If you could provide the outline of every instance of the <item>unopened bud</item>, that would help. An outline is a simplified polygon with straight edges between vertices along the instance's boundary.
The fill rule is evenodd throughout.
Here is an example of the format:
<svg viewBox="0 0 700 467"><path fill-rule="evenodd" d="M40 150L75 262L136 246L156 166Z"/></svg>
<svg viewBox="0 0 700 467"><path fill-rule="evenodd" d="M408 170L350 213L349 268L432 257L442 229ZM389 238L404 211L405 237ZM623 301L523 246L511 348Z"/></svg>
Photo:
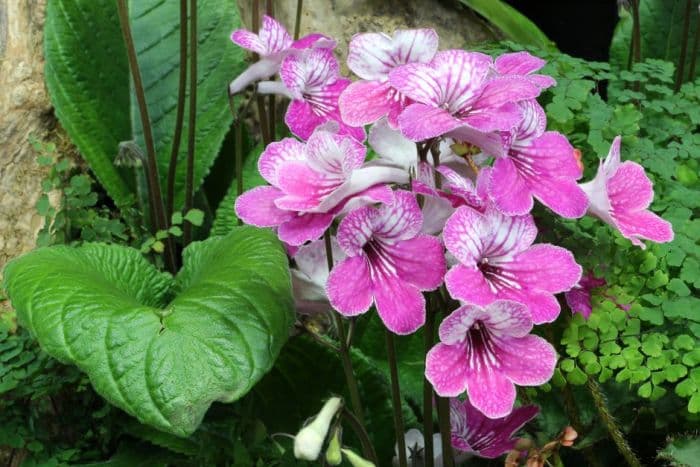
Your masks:
<svg viewBox="0 0 700 467"><path fill-rule="evenodd" d="M354 467L375 467L375 464L363 458L349 449L342 449L342 453L343 453L350 464Z"/></svg>
<svg viewBox="0 0 700 467"><path fill-rule="evenodd" d="M570 426L566 426L560 438L560 442L562 446L569 447L573 445L578 435L578 434L574 428Z"/></svg>
<svg viewBox="0 0 700 467"><path fill-rule="evenodd" d="M325 458L327 464L332 466L336 466L340 465L342 461L341 444L341 430L338 426L334 431L331 437L328 447L326 451Z"/></svg>
<svg viewBox="0 0 700 467"><path fill-rule="evenodd" d="M318 458L328 431L331 421L342 405L342 400L338 397L331 397L325 404L313 421L301 429L295 437L294 446L294 454L297 459L313 461Z"/></svg>

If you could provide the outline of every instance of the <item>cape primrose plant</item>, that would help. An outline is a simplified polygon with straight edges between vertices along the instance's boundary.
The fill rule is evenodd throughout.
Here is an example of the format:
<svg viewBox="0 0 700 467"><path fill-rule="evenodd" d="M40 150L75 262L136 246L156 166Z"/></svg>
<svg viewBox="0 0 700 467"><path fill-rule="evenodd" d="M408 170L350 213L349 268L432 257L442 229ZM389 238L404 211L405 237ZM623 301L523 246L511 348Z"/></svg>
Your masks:
<svg viewBox="0 0 700 467"><path fill-rule="evenodd" d="M296 302L304 313L314 313L324 301L343 330L338 314L351 319L375 309L386 329L389 364L395 369L392 335L407 335L425 330L431 340L436 316L439 320L439 343L426 350L426 376L438 398L438 415L448 429L445 448L491 458L515 446L510 435L538 413L535 407L515 408L516 386L539 386L551 379L558 359L552 344L537 335L539 325L556 321L561 311L557 294L591 290L572 252L553 244L537 242L537 220L531 213L537 200L548 214L574 220L588 214L598 218L644 249L643 241L668 242L674 238L670 224L648 210L654 190L641 165L620 161L620 137L615 139L594 180L582 181L583 169L573 146L562 133L547 130L547 118L537 99L543 89L557 85L552 77L538 73L546 62L524 51L495 57L463 50L439 50L438 35L431 29L355 34L350 43L346 66L358 77L353 82L340 74L341 67L334 53L335 41L320 34L295 42L278 22L266 16L258 35L240 29L231 36L236 44L260 54L260 60L232 82L231 91L241 91L241 81L255 85L257 93L274 93L291 99L284 119L294 137L268 144L258 161L259 172L269 184L247 191L236 199L235 212L244 223L273 229L285 244L294 265ZM399 463L405 465L407 452L400 411L395 409ZM432 404L426 404L426 419L432 421ZM451 434L449 408L439 401L451 398ZM281 79L255 82L277 73ZM368 150L378 156L367 161ZM425 433L426 445L433 433ZM396 374L391 381L398 388Z"/></svg>

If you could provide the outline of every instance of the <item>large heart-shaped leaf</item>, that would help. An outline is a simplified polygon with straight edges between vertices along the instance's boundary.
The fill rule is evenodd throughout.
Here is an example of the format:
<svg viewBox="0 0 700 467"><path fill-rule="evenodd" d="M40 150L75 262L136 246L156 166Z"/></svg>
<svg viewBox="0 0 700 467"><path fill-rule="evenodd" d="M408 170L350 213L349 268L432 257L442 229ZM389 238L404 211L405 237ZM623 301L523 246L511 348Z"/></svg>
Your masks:
<svg viewBox="0 0 700 467"><path fill-rule="evenodd" d="M196 136L194 176L194 190L199 187L214 161L232 121L228 100L227 86L231 79L241 72L245 63L244 49L232 45L229 38L231 32L241 25L235 0L199 0L198 5L198 27ZM129 10L153 131L162 186L165 187L176 116L179 64L179 1L130 0ZM179 162L177 168L175 206L181 205L184 199L187 141L184 137L179 152ZM132 117L134 135L140 146L144 147L142 129L135 97L132 92ZM183 135L187 135L187 117L183 127Z"/></svg>
<svg viewBox="0 0 700 467"><path fill-rule="evenodd" d="M97 392L141 421L177 435L189 435L197 428L210 404L215 401L230 402L242 396L270 369L288 335L292 320L293 301L286 257L279 243L271 232L240 226L227 235L192 244L184 251L184 266L176 278L157 270L135 250L121 246L101 244L86 244L78 248L60 246L38 249L9 263L4 272L5 288L22 324L30 330L49 354L62 361L73 363L87 373Z"/></svg>

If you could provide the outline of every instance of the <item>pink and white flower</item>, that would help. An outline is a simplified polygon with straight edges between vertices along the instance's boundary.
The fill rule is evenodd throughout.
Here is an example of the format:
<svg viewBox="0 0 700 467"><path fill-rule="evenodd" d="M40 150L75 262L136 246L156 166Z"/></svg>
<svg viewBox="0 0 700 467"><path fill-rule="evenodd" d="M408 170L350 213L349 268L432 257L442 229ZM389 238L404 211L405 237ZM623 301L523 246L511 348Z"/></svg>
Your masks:
<svg viewBox="0 0 700 467"><path fill-rule="evenodd" d="M556 81L551 76L534 73L545 65L546 61L527 52L521 51L522 52L508 53L498 56L495 61L494 66L497 73L503 75L521 75L525 76L542 89L545 89L550 87L556 85Z"/></svg>
<svg viewBox="0 0 700 467"><path fill-rule="evenodd" d="M440 342L429 351L426 358L426 377L432 384L437 394L444 397L455 397L466 391L471 404L487 417L492 419L504 417L511 413L516 395L515 385L532 386L544 384L552 377L557 358L554 348L543 338L530 334L533 324L529 311L524 304L508 300L499 300L483 308L475 305L465 305L452 312L441 324L439 330Z"/></svg>
<svg viewBox="0 0 700 467"><path fill-rule="evenodd" d="M519 103L524 118L517 128L503 134L503 140L508 150L494 162L489 185L489 193L495 204L500 210L509 215L522 215L528 213L533 207L533 196L561 216L569 218L576 218L584 215L588 204L587 198L576 182L583 175L574 153L574 149L562 134L546 130L546 117L543 110L536 101L530 100Z"/></svg>
<svg viewBox="0 0 700 467"><path fill-rule="evenodd" d="M268 78L277 73L284 58L291 53L312 47L326 48L331 49L335 47L335 41L321 34L311 34L294 41L282 24L270 16L264 15L262 19L262 26L257 34L244 29L235 30L231 35L232 42L241 47L259 55L260 59L232 81L229 86L229 94L233 95L240 92L253 82Z"/></svg>
<svg viewBox="0 0 700 467"><path fill-rule="evenodd" d="M359 126L373 123L386 115L390 124L394 127L398 126L398 117L409 101L388 82L389 74L395 68L407 63L419 62L427 63L435 56L438 46L438 35L433 29L417 29L415 30L397 30L392 36L382 33L368 33L356 34L350 42L347 62L349 67L361 80L351 84L340 97L340 110L344 121L353 126Z"/></svg>
<svg viewBox="0 0 700 467"><path fill-rule="evenodd" d="M450 407L451 437L452 446L460 451L471 453L484 458L496 458L513 449L519 439L513 437L522 427L537 416L540 409L534 405L530 405L516 408L506 417L494 419L486 417L470 403L468 398L462 401L456 398L450 398Z"/></svg>
<svg viewBox="0 0 700 467"><path fill-rule="evenodd" d="M303 53L288 55L282 63L280 70L280 75L287 94L292 100L285 115L285 122L293 134L304 140L308 139L316 128L330 121L337 122L339 126L338 134L346 134L362 142L365 138L364 128L347 124L342 121L338 105L338 99L343 90L350 84L350 80L341 77L339 71L339 63L330 49L317 48L304 50ZM259 87L259 91L265 91Z"/></svg>
<svg viewBox="0 0 700 467"><path fill-rule="evenodd" d="M270 185L257 187L242 194L236 201L236 213L244 222L260 227L277 227L279 238L289 244L295 246L320 237L331 224L335 216L356 206L372 202L392 202L393 194L386 182L407 183L407 174L400 169L385 167L362 167L366 153L365 146L352 138L321 130L314 133L306 144L289 137L268 145L258 161L259 172Z"/></svg>
<svg viewBox="0 0 700 467"><path fill-rule="evenodd" d="M293 291L297 312L308 314L318 312L327 311L331 308L326 295L325 288L329 272L324 239L320 239L306 244L299 247L293 256L296 267L291 268ZM346 257L334 236L331 236L331 245L333 264L337 264Z"/></svg>
<svg viewBox="0 0 700 467"><path fill-rule="evenodd" d="M459 50L449 50L437 53L429 64L411 63L397 68L389 74L389 83L405 96L417 102L408 106L399 117L399 126L404 136L416 142L451 133L460 133L459 141L467 141L480 147L486 146L498 152L498 148L492 148L493 136L487 133L498 131L509 131L519 123L522 117L520 108L515 104L522 100L533 99L539 95L541 89L525 77L516 75L500 76L492 74L493 60L484 54Z"/></svg>
<svg viewBox="0 0 700 467"><path fill-rule="evenodd" d="M643 167L632 161L620 162L620 147L621 139L618 135L614 140L606 158L600 162L596 177L591 181L580 185L590 202L588 212L614 227L634 244L644 249L645 245L640 239L646 239L659 243L673 241L674 235L671 224L655 214L648 209L654 196L652 183L645 173Z"/></svg>
<svg viewBox="0 0 700 467"><path fill-rule="evenodd" d="M571 252L563 248L549 244L533 244L537 233L537 229L531 216L506 216L489 204L482 213L469 207L460 207L448 220L443 231L443 238L448 251L461 262L452 268L445 277L445 283L450 294L457 299L483 306L500 299L514 300L525 304L529 309L534 323L539 324L555 320L560 312L560 306L553 294L567 291L580 280L582 269L576 262Z"/></svg>
<svg viewBox="0 0 700 467"><path fill-rule="evenodd" d="M397 334L409 334L421 327L425 321L425 300L421 292L435 289L441 284L446 268L442 245L437 238L420 233L423 217L415 197L411 192L397 191L393 204L385 204L378 207L365 206L350 212L340 223L337 234L338 242L348 257L331 270L327 285L327 293L333 307L345 316L354 316L365 313L374 302L380 317L388 329Z"/></svg>

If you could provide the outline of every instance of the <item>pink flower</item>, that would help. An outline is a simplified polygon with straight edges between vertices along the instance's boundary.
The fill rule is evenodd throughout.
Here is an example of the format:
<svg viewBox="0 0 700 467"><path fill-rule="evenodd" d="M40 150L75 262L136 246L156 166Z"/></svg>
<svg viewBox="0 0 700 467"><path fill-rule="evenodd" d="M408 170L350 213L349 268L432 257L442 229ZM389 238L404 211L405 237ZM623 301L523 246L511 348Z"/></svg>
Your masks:
<svg viewBox="0 0 700 467"><path fill-rule="evenodd" d="M557 359L555 349L543 338L529 334L534 326L527 307L521 303L500 299L484 308L473 305L465 305L452 312L441 324L439 330L440 342L427 353L425 374L439 396L454 398L466 390L469 399L475 408L489 418L501 418L511 413L516 396L515 385L533 386L543 384L551 378Z"/></svg>
<svg viewBox="0 0 700 467"><path fill-rule="evenodd" d="M433 290L441 284L446 269L442 245L437 238L421 234L422 215L414 195L405 191L396 191L394 203L377 207L365 206L350 212L340 223L337 236L340 245L348 257L331 270L327 285L327 292L332 306L345 316L354 316L366 312L374 302L380 317L388 329L397 334L409 334L421 327L425 320L425 299L420 291Z"/></svg>
<svg viewBox="0 0 700 467"><path fill-rule="evenodd" d="M533 208L533 196L562 217L576 218L584 215L589 202L576 181L583 175L574 153L574 149L562 134L545 130L546 124L546 117L543 110L536 101L531 100L519 103L523 113L523 120L517 128L502 135L508 149L503 156L497 158L493 167L489 187L489 193L495 204L500 210L509 215L525 215Z"/></svg>
<svg viewBox="0 0 700 467"><path fill-rule="evenodd" d="M632 161L620 162L620 145L621 139L618 135L614 140L607 156L600 164L596 177L591 181L580 185L590 201L588 212L619 230L621 234L635 245L646 248L640 239L646 239L659 243L673 241L674 235L671 224L648 210L654 195L652 183L646 175L642 166Z"/></svg>
<svg viewBox="0 0 700 467"><path fill-rule="evenodd" d="M459 130L461 141L467 141L481 147L492 137L484 134L496 131L507 131L516 126L522 117L520 108L516 105L518 101L535 98L540 92L540 88L525 77L516 75L498 76L491 73L493 63L491 58L484 54L459 50L449 50L437 53L429 64L413 63L401 66L390 73L389 83L404 95L416 102L408 106L399 117L399 125L403 134L413 141L420 141L439 136Z"/></svg>
<svg viewBox="0 0 700 467"><path fill-rule="evenodd" d="M539 412L539 407L532 405L516 408L506 417L494 419L486 417L466 399L463 402L456 398L450 398L451 439L452 446L461 452L470 452L480 457L489 458L495 458L513 449L517 442L517 438L513 438L514 434L526 424L537 416Z"/></svg>
<svg viewBox="0 0 700 467"><path fill-rule="evenodd" d="M290 269L292 277L292 282L295 304L297 311L304 314L327 311L331 308L325 292L326 283L329 273L324 240L320 239L301 246L297 250L293 256L296 267ZM333 261L335 265L346 257L340 248L335 237L331 237L331 244Z"/></svg>
<svg viewBox="0 0 700 467"><path fill-rule="evenodd" d="M502 75L508 75L512 74L525 76L532 82L543 89L556 85L556 81L548 75L536 74L533 72L537 71L546 64L545 60L534 56L526 52L523 51L519 52L503 54L496 59L494 65L496 72Z"/></svg>
<svg viewBox="0 0 700 467"><path fill-rule="evenodd" d="M262 26L258 34L244 29L235 30L231 35L232 42L241 47L259 55L260 59L230 83L229 88L230 96L240 92L253 82L270 77L278 72L283 59L294 51L311 47L334 48L336 43L331 39L321 34L310 34L294 42L282 24L271 17L264 15L262 21Z"/></svg>
<svg viewBox="0 0 700 467"><path fill-rule="evenodd" d="M350 85L340 97L340 110L344 121L353 126L359 126L373 123L387 115L389 123L394 127L398 126L398 116L407 104L407 99L388 83L389 73L398 66L414 62L428 62L434 57L438 47L438 35L433 29L417 29L415 30L397 30L392 37L382 33L370 33L356 34L349 43L348 67L362 79Z"/></svg>
<svg viewBox="0 0 700 467"><path fill-rule="evenodd" d="M328 49L317 48L304 50L303 53L288 55L282 63L280 71L280 76L289 96L292 100L285 116L285 122L294 135L305 140L309 138L315 129L325 123L330 121L339 122L339 134L349 135L361 142L365 139L365 133L363 128L345 124L341 119L338 107L338 98L341 93L351 82L347 79L340 77L339 70L339 65L332 51Z"/></svg>
<svg viewBox="0 0 700 467"><path fill-rule="evenodd" d="M539 324L555 320L560 312L560 306L553 294L569 290L579 281L582 269L575 261L573 255L566 249L548 244L533 244L538 231L531 216L506 216L489 204L482 213L468 207L461 207L448 219L443 232L445 247L461 262L446 273L445 282L448 290L454 298L483 306L489 304L498 299L510 299L526 304L531 313L533 322Z"/></svg>
<svg viewBox="0 0 700 467"><path fill-rule="evenodd" d="M582 276L578 283L570 290L565 293L565 299L572 313L580 313L585 319L589 318L592 311L591 296L592 289L606 285L605 279L601 278L597 278L591 273Z"/></svg>
<svg viewBox="0 0 700 467"><path fill-rule="evenodd" d="M391 202L393 195L391 189L385 184L391 182L406 183L408 178L406 173L400 169L384 167L362 167L366 152L365 146L351 138L320 130L314 133L306 144L289 137L268 145L258 161L259 172L271 186L260 186L246 192L237 199L235 207L237 215L245 222L260 227L278 227L278 238L294 246L319 238L330 225L336 215L368 202Z"/></svg>

